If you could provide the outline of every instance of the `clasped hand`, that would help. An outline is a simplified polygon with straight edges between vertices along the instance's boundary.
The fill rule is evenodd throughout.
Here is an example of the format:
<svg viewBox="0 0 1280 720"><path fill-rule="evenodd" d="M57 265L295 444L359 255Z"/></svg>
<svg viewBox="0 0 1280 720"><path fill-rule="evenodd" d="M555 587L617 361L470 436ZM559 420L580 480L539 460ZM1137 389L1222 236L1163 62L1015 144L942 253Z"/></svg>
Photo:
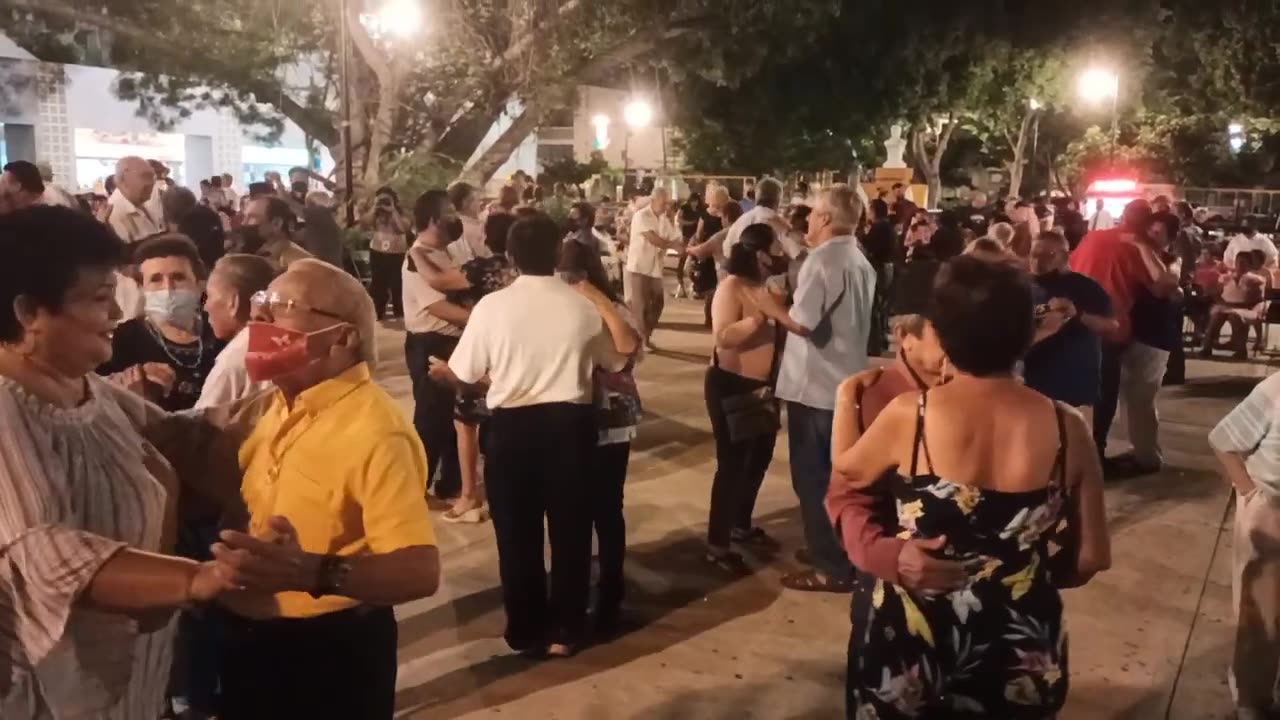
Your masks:
<svg viewBox="0 0 1280 720"><path fill-rule="evenodd" d="M225 530L220 533L220 541L212 546L213 561L204 565L201 570L204 582L198 577L192 595L195 600L208 600L226 590L248 590L268 594L293 591L304 592L312 590L316 586L319 556L304 552L299 544L296 531L286 518L278 516L269 519L267 532L258 538L238 531Z"/></svg>

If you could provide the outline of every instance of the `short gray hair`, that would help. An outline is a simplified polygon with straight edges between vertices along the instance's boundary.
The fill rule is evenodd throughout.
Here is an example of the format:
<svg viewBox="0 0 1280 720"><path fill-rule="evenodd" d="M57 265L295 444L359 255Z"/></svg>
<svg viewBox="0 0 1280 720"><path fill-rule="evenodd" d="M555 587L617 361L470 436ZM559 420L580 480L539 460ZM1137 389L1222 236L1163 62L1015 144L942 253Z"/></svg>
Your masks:
<svg viewBox="0 0 1280 720"><path fill-rule="evenodd" d="M756 198L755 202L762 206L776 209L780 205L783 192L783 187L781 181L769 176L765 176L755 185Z"/></svg>
<svg viewBox="0 0 1280 720"><path fill-rule="evenodd" d="M336 300L331 310L342 320L355 326L360 338L359 360L367 363L371 372L377 366L377 326L373 302L362 283L349 273L324 261L313 258L306 258L290 263L287 273L292 273L301 271L316 279Z"/></svg>
<svg viewBox="0 0 1280 720"><path fill-rule="evenodd" d="M856 192L850 185L843 183L837 183L820 191L814 204L815 209L820 207L830 214L833 229L850 231L856 229L861 222L863 211L862 203Z"/></svg>
<svg viewBox="0 0 1280 720"><path fill-rule="evenodd" d="M248 254L228 254L219 259L215 264L210 277L216 277L219 282L224 281L235 292L239 299L239 314L242 320L249 318L251 298L254 294L267 288L277 275L276 266L264 257Z"/></svg>
<svg viewBox="0 0 1280 720"><path fill-rule="evenodd" d="M1008 247L1013 239L1016 231L1013 225L1007 222L1001 222L991 225L988 231L988 237L998 242L1004 247Z"/></svg>

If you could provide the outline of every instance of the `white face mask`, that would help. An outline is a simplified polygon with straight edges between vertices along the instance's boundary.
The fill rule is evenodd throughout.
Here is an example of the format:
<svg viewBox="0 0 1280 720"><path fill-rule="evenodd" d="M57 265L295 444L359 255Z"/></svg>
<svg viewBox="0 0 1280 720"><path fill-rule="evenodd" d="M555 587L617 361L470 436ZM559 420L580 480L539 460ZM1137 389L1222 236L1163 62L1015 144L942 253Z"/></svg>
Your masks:
<svg viewBox="0 0 1280 720"><path fill-rule="evenodd" d="M155 322L189 329L194 327L199 316L199 295L191 290L183 289L173 290L153 290L145 292L145 314Z"/></svg>

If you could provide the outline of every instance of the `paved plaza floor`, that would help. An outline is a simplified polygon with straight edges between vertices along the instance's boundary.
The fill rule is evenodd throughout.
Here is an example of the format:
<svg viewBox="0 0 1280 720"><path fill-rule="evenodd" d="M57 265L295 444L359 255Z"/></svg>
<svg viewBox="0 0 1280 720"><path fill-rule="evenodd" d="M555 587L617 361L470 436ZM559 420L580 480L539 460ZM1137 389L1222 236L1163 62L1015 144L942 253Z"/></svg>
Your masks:
<svg viewBox="0 0 1280 720"><path fill-rule="evenodd" d="M818 720L842 717L849 597L782 590L779 577L797 567L791 557L803 538L797 505L790 483L786 438L782 435L756 511L761 524L785 544L777 557L754 557L755 575L729 583L707 568L701 554L715 454L701 391L710 344L698 303L671 300L656 338L660 351L647 357L636 373L647 412L632 457L626 492L629 551L627 567L633 630L610 644L588 648L572 659L535 663L511 656L501 638L503 623L494 540L490 524L459 526L437 522L445 579L437 597L400 607L400 666L398 704L403 718L515 718L536 720L744 720ZM1159 475L1107 486L1107 503L1113 538L1114 567L1085 588L1065 593L1070 634L1071 686L1065 720L1173 718L1183 720L1230 717L1226 672L1232 639L1230 572L1230 492L1215 472L1206 437L1209 430L1269 369L1258 365L1192 361L1187 386L1166 389L1161 395L1162 439L1170 466ZM385 330L381 338L383 365L378 378L410 412L412 403L399 332ZM1124 418L1119 417L1114 451L1124 450Z"/></svg>

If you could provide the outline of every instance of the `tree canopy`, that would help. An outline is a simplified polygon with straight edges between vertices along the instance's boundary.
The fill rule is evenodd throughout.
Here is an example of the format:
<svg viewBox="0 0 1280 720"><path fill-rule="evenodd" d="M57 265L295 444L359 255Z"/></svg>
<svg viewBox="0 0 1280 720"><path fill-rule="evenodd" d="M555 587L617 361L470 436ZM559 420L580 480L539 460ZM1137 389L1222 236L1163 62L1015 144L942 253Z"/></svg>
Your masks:
<svg viewBox="0 0 1280 720"><path fill-rule="evenodd" d="M1080 184L1088 174L1110 164L1110 107L1090 107L1075 94L1079 73L1096 62L1120 73L1121 161L1148 174L1182 182L1264 180L1274 164L1275 118L1280 101L1280 0L1227 0L1219 4L1191 0L1089 0L1032 2L1013 0L986 3L906 4L870 0L848 3L788 61L768 63L735 88L710 86L703 78L690 78L681 94L688 101L679 121L687 164L701 170L758 172L849 168L855 150L866 165L881 161L880 143L894 122L911 128L912 162L934 189L959 155L983 166L1003 169L1015 194L1028 167L1039 167L1037 183L1057 178L1063 190ZM1230 152L1225 131L1230 121L1244 124L1248 141L1240 153ZM795 38L774 36L774 44L795 44ZM952 152L957 142L981 152Z"/></svg>
<svg viewBox="0 0 1280 720"><path fill-rule="evenodd" d="M835 11L837 0L814 0L796 8L782 1L743 4L721 0L422 0L426 26L413 37L398 37L360 19L376 11L383 0L348 0L351 41L351 126L357 186L372 187L386 180L388 164L407 154L444 157L474 179L487 179L550 112L572 105L577 85L602 81L629 64L663 61L696 64L700 73L724 82L754 70L763 59L752 40L778 29L798 31ZM111 37L110 64L127 72L116 92L137 102L141 113L160 125L209 105L227 110L268 138L279 133L286 117L340 160L339 0L91 0L0 0L10 11L5 33L44 60L76 60L77 34L87 28L103 29ZM482 138L505 112L511 120L495 144L477 153ZM712 42L717 33L731 33L743 43Z"/></svg>

